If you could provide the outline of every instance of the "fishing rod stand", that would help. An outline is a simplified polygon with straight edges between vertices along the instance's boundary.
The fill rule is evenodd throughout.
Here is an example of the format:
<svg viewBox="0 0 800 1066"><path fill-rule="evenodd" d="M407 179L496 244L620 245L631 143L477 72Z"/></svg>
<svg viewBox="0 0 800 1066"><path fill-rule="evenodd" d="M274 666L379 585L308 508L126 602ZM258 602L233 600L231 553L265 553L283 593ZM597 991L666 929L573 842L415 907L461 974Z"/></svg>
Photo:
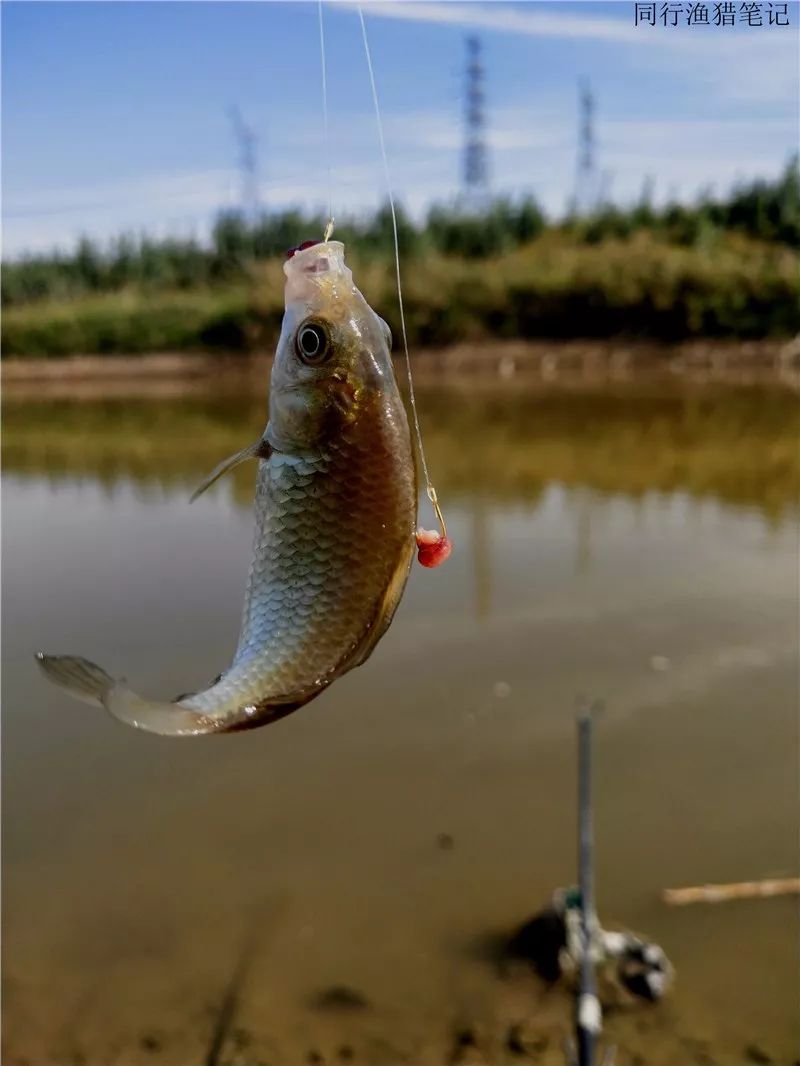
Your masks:
<svg viewBox="0 0 800 1066"><path fill-rule="evenodd" d="M629 931L608 931L600 925L595 908L594 875L595 864L592 791L592 735L594 720L601 709L600 703L581 702L577 712L578 768L578 885L555 890L549 906L540 911L516 930L506 944L506 957L525 961L551 985L570 974L576 986L573 1020L573 1035L565 1048L567 1066L613 1066L615 1049L608 1049L601 1055L598 1044L602 1028L602 1009L598 993L597 969L624 996L651 1003L661 1000L672 980L673 969L663 950L657 945Z"/></svg>
<svg viewBox="0 0 800 1066"><path fill-rule="evenodd" d="M602 1008L598 997L596 967L615 963L617 980L630 994L651 1002L661 999L673 977L673 970L663 950L657 945L646 941L632 933L606 931L599 925L595 905L594 878L594 843L592 786L593 782L592 741L593 719L603 708L599 702L581 702L577 715L578 759L578 888L561 892L565 926L565 955L579 971L574 1018L575 1040L568 1053L569 1066L596 1066L600 1053L597 1045L602 1029ZM614 1066L615 1048L607 1048L599 1060L602 1066Z"/></svg>

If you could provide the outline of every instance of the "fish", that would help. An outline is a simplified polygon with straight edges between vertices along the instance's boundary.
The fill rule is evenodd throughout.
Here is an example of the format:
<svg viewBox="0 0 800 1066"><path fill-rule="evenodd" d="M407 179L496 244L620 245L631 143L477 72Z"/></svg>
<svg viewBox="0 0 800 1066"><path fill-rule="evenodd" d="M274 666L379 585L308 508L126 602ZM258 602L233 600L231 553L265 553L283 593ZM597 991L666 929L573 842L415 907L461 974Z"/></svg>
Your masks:
<svg viewBox="0 0 800 1066"><path fill-rule="evenodd" d="M301 244L285 261L285 311L271 374L268 421L261 438L221 463L208 475L193 498L241 463L256 459L255 535L238 644L230 667L203 691L162 702L147 700L85 658L38 653L36 659L46 677L76 698L105 709L117 720L141 730L174 737L231 732L270 724L310 702L346 672L366 662L391 622L405 588L416 544L417 476L409 424L391 360L391 331L356 288L340 241Z"/></svg>

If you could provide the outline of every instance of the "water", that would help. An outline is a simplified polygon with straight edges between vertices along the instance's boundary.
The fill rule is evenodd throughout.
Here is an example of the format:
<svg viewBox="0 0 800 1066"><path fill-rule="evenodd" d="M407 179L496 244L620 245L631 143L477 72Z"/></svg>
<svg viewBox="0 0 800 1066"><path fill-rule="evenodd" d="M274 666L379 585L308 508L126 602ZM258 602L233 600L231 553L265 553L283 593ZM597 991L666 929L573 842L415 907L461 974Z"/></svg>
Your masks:
<svg viewBox="0 0 800 1066"><path fill-rule="evenodd" d="M250 550L252 470L236 475L190 508L189 491L218 459L254 438L264 413L262 390L181 396L6 402L4 410L4 1063L35 1066L207 1062L219 1005L246 943L249 965L221 1062L256 1063L459 1061L454 1033L471 1027L486 1061L503 1062L508 1026L522 1023L546 1063L557 1063L570 1008L566 995L547 996L527 974L499 979L484 946L529 916L575 876L574 701L580 692L603 697L608 707L596 730L597 895L601 919L640 931L663 946L679 972L675 992L662 1007L615 1010L606 1021L621 1063L794 1061L798 1038L797 907L788 898L669 909L659 899L663 887L796 874L798 604L796 402L792 393L770 388L688 388L661 382L644 387L438 390L419 397L431 465L457 549L447 567L430 573L415 567L399 616L371 659L308 707L269 729L179 742L138 734L62 696L39 679L33 651L85 653L147 694L168 696L202 686L226 665L234 647ZM338 985L355 991L367 1003L321 1007L317 998Z"/></svg>

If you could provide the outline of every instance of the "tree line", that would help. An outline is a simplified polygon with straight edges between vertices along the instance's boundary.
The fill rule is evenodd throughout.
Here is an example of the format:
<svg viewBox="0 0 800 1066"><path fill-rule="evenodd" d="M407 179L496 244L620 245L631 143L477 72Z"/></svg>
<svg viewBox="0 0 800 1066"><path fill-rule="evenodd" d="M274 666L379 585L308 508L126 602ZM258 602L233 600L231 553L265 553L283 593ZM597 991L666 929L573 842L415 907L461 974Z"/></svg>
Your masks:
<svg viewBox="0 0 800 1066"><path fill-rule="evenodd" d="M400 206L396 214L401 255L411 257L435 254L464 258L486 258L532 243L547 230L556 230L579 244L596 244L611 238L624 238L645 229L671 245L701 247L722 231L740 232L756 239L796 247L800 246L800 170L796 156L775 181L759 180L738 186L725 199L704 195L693 205L674 203L655 208L647 183L638 202L628 209L605 203L586 215L571 211L561 222L550 221L533 198L495 199L479 212L457 205L434 205L421 223L414 223ZM28 256L3 265L1 295L3 306L21 305L45 299L68 299L91 293L119 291L130 287L187 290L211 286L246 276L254 261L280 256L303 239L323 232L326 219L294 210L266 213L253 220L230 209L217 215L209 240L121 236L103 245L84 236L73 251ZM364 257L386 258L393 251L392 218L386 205L369 218L347 218L336 226L336 236Z"/></svg>

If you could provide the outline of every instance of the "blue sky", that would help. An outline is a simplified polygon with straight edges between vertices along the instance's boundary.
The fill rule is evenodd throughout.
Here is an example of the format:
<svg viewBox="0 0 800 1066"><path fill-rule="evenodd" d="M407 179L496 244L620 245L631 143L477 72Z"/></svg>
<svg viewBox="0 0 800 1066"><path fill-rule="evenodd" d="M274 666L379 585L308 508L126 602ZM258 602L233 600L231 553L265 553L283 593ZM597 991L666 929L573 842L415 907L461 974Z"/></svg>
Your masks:
<svg viewBox="0 0 800 1066"><path fill-rule="evenodd" d="M123 231L204 235L216 210L238 202L237 150L227 108L235 103L258 135L261 202L268 207L323 206L328 192L323 140L317 3L313 2L25 2L6 0L2 5L2 103L4 255L71 245L81 232L103 238ZM634 27L632 2L540 2L387 0L364 4L396 194L414 213L457 192L461 162L464 37L478 30L484 45L492 190L501 193L533 192L550 212L561 212L574 185L578 78L589 78L597 100L597 160L615 200L636 198L647 175L655 180L656 198L692 198L705 186L722 192L737 180L777 174L798 142L798 3L789 3L790 27ZM336 210L369 211L383 198L384 185L356 3L326 0L324 11L328 52L331 161Z"/></svg>

